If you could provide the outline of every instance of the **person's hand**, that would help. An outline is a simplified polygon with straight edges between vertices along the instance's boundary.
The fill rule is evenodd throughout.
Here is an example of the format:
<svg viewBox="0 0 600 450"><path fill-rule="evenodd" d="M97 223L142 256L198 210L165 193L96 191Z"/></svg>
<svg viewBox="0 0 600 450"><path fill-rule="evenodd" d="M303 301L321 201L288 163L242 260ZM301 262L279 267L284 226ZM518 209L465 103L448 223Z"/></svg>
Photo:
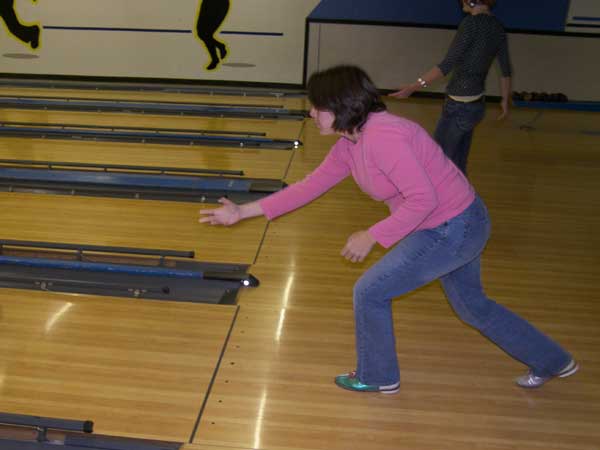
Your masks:
<svg viewBox="0 0 600 450"><path fill-rule="evenodd" d="M367 231L363 230L352 234L349 238L341 253L346 259L352 262L362 262L370 252L376 242Z"/></svg>
<svg viewBox="0 0 600 450"><path fill-rule="evenodd" d="M501 101L501 112L497 119L498 121L502 120L507 117L509 109L509 102L508 98L503 98Z"/></svg>
<svg viewBox="0 0 600 450"><path fill-rule="evenodd" d="M203 209L199 211L200 216L199 221L201 223L207 223L213 225L220 225L229 226L238 222L242 219L240 206L236 204L228 199L223 197L218 200L218 201L222 206L218 208L210 209Z"/></svg>
<svg viewBox="0 0 600 450"><path fill-rule="evenodd" d="M390 93L389 96L401 99L410 97L410 96L420 87L413 84L406 86L402 87L397 91Z"/></svg>

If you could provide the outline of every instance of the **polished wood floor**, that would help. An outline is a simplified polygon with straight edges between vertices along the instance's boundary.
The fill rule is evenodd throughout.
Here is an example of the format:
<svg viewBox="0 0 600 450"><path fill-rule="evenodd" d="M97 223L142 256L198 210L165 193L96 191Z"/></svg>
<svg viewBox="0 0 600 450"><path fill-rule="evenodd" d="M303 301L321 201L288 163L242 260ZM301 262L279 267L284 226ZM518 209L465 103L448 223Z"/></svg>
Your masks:
<svg viewBox="0 0 600 450"><path fill-rule="evenodd" d="M600 450L600 305L600 242L597 231L600 225L600 137L582 133L599 129L597 115L571 112L545 112L530 132L519 129L535 117L535 111L515 110L507 121L495 122L496 108L492 105L475 135L469 167L471 180L488 205L493 221L492 237L483 258L483 277L488 295L527 318L568 348L582 364L581 372L569 379L553 381L537 391L525 391L514 386L511 380L526 369L454 317L437 282L398 299L393 308L402 378L401 392L391 396L349 393L334 387L333 377L355 367L351 287L362 272L385 252L378 247L363 264L348 264L339 254L348 236L385 216L386 210L363 195L349 179L310 205L269 224L261 217L224 230L196 224L197 205L4 193L0 197L3 231L10 238L85 242L98 244L196 249L199 259L253 263L251 272L261 280L261 287L242 291L237 307L177 304L0 289L0 411L94 420L97 432L187 442L186 448L196 450L394 450L515 450ZM0 139L0 157L196 167L243 168L251 176L284 177L289 183L301 178L319 163L335 139L320 136L309 122L295 129L304 146L294 152L261 151L249 157L238 149L176 149L172 147ZM390 101L391 110L420 122L432 132L440 109L439 100ZM106 115L73 114L69 122L107 123ZM230 126L261 131L265 124L241 120ZM212 126L173 118L168 127ZM5 110L0 112L3 121L29 113ZM286 129L288 122L266 125L269 130ZM165 126L160 117L147 126Z"/></svg>
<svg viewBox="0 0 600 450"><path fill-rule="evenodd" d="M208 389L238 307L150 301L1 289L0 294L0 393L3 412L79 420L93 420L95 433L183 441L187 440Z"/></svg>

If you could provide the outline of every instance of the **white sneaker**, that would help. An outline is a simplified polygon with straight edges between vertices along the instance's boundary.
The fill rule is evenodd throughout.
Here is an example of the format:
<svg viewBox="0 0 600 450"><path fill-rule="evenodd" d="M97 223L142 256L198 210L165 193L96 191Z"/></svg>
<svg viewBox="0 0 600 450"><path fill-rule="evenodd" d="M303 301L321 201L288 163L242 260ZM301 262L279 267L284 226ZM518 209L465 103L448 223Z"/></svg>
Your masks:
<svg viewBox="0 0 600 450"><path fill-rule="evenodd" d="M519 386L525 388L536 388L540 387L547 382L556 377L560 378L564 378L572 375L576 373L579 369L579 364L573 359L557 374L552 376L544 377L540 377L533 374L531 370L527 374L517 378L514 382Z"/></svg>

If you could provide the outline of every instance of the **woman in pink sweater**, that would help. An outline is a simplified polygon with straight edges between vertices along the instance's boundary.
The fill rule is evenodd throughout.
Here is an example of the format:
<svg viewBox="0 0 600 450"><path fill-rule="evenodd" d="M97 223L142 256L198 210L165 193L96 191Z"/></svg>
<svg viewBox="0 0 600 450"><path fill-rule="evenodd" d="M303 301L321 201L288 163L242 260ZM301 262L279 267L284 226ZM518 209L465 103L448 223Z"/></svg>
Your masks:
<svg viewBox="0 0 600 450"><path fill-rule="evenodd" d="M578 365L569 353L526 321L485 296L480 281L480 256L491 232L487 209L460 170L449 160L431 137L418 124L389 113L369 77L357 66L339 66L313 75L308 84L309 98L313 106L311 116L322 135L337 134L341 136L319 167L303 180L259 201L238 205L224 198L220 199L221 208L200 211L202 223L228 226L247 218L262 215L272 219L307 204L350 175L365 193L388 206L390 215L367 229L351 234L342 252L343 257L353 262L362 262L376 243L390 249L385 256L365 272L354 286L354 302L357 360L356 370L334 378L337 386L354 391L394 393L399 390L400 375L396 353L391 311L392 299L440 278L448 299L458 316L512 356L528 366L530 371L516 380L519 386L527 388L538 387L555 377L565 377L577 372Z"/></svg>

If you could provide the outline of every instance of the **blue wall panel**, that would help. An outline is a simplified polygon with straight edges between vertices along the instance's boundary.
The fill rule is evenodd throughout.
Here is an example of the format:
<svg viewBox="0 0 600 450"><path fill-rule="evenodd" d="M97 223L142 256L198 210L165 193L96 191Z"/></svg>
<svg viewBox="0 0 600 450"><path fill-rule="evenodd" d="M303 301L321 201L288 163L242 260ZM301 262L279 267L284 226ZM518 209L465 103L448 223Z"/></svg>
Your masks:
<svg viewBox="0 0 600 450"><path fill-rule="evenodd" d="M450 0L371 0L367 1L345 0L323 0L313 11L308 18L318 20L333 20L359 22L386 22L438 26L456 26L462 18L462 13L458 1ZM544 31L564 31L565 24L568 12L569 0L499 0L493 11L508 29L517 30Z"/></svg>
<svg viewBox="0 0 600 450"><path fill-rule="evenodd" d="M309 17L316 19L362 21L392 22L445 25L449 26L458 24L462 15L456 1L425 0L416 1L394 0L371 0L367 1L345 0L323 0Z"/></svg>

